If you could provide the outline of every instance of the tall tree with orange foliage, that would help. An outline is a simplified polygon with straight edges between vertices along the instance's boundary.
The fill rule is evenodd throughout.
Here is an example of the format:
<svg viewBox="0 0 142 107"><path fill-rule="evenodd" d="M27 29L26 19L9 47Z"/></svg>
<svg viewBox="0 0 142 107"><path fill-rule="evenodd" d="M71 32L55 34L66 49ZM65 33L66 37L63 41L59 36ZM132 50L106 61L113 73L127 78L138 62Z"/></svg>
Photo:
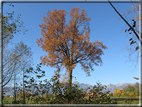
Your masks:
<svg viewBox="0 0 142 107"><path fill-rule="evenodd" d="M43 49L42 50L47 52L48 56L45 55L44 58L42 55L40 58L43 65L54 67L58 69L57 72L60 72L61 67L66 68L66 72L68 73L68 78L69 88L71 91L72 81L72 74L73 70L76 66L77 62L81 64L83 70L89 75L90 75L89 69L93 70L93 65L97 65L102 64L101 56L103 53L102 49L106 49L107 48L103 43L98 41L98 40L92 43L91 44L89 36L90 34L90 26L89 28L90 22L89 24L90 18L86 17L86 13L85 9L82 9L81 13L79 13L79 8L74 8L69 12L70 14L70 19L69 24L64 23L66 22L65 17L67 12L64 10L56 10L56 8L53 12L49 11L48 11L47 15L48 16L43 18L44 24L43 22L40 26L39 24L40 28L42 28L41 33L42 37L39 39L37 39L38 48L39 46Z"/></svg>

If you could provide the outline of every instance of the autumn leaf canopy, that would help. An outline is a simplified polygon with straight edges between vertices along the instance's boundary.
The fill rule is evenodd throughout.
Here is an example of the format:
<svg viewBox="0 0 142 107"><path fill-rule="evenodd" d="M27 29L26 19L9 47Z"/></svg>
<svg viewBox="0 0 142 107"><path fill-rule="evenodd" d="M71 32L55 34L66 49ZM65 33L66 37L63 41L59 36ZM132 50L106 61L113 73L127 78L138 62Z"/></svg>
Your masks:
<svg viewBox="0 0 142 107"><path fill-rule="evenodd" d="M87 15L86 11L83 8L81 12L79 12L79 8L74 8L69 12L70 16L70 20L68 24L66 22L66 16L67 12L64 10L56 10L56 8L53 12L49 11L47 12L47 16L43 18L44 23L40 24L40 28L42 28L41 33L42 37L39 39L37 39L38 48L39 46L43 49L42 50L48 53L48 55L42 56L40 58L43 65L54 67L58 67L59 65L66 68L67 70L70 69L74 69L77 63L80 63L83 70L87 72L88 76L90 74L89 69L93 70L93 64L97 65L102 64L101 56L103 53L102 49L106 49L107 48L103 43L98 41L98 40L92 43L90 41L90 37L89 39L90 33L90 26L89 28L90 22L89 24L90 18L85 16Z"/></svg>

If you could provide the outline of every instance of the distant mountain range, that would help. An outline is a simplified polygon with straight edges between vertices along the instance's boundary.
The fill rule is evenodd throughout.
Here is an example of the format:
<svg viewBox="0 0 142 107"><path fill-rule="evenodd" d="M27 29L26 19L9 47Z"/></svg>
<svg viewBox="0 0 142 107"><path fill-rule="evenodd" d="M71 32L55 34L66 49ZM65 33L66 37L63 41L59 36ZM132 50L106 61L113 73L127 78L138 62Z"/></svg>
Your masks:
<svg viewBox="0 0 142 107"><path fill-rule="evenodd" d="M107 85L107 86L106 90L103 90L103 92L108 91L110 91L111 94L113 92L114 94L115 89L121 89L121 90L128 85L133 85L136 83L123 83L121 84L111 84ZM92 88L88 89L89 87L93 86L89 84L79 83L78 84L79 87L80 85L79 89L83 88L83 90L84 92L86 88L87 90L88 88L87 92L88 94L89 90L93 89ZM3 91L5 91L5 95L13 95L14 91L13 92L13 87L4 87ZM51 92L51 89L48 91ZM104 85L103 84L103 86L104 86ZM38 85L38 87L39 87L39 86ZM21 87L21 89L22 89L22 88Z"/></svg>
<svg viewBox="0 0 142 107"><path fill-rule="evenodd" d="M110 93L114 93L115 91L115 89L120 89L121 90L125 87L129 85L135 85L137 83L121 83L123 84L118 84L114 85L116 84L111 84L107 85L107 87L106 91L110 91Z"/></svg>
<svg viewBox="0 0 142 107"><path fill-rule="evenodd" d="M103 90L103 92L108 91L110 91L110 93L114 93L115 91L115 89L120 89L121 90L128 85L133 85L137 83L123 83L121 84L112 84L106 85L107 86L106 90ZM80 88L86 89L87 88L93 86L89 84L79 83ZM92 89L91 87L90 91ZM90 90L86 91L89 92L89 91ZM102 85L104 86L106 86L104 85Z"/></svg>

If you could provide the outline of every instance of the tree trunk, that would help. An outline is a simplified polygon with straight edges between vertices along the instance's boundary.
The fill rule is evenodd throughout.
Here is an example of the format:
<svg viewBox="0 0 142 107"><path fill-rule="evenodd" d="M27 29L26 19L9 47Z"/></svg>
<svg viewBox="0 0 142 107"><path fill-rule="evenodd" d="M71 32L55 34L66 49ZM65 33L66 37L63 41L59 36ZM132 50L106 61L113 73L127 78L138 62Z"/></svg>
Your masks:
<svg viewBox="0 0 142 107"><path fill-rule="evenodd" d="M16 103L16 87L15 84L16 86L15 80L16 82L16 73L14 72L15 73L14 76L14 103Z"/></svg>
<svg viewBox="0 0 142 107"><path fill-rule="evenodd" d="M24 80L24 70L23 72L23 104L25 104L25 90L24 87L25 89Z"/></svg>
<svg viewBox="0 0 142 107"><path fill-rule="evenodd" d="M72 86L72 69L70 67L69 72L69 89L71 92Z"/></svg>

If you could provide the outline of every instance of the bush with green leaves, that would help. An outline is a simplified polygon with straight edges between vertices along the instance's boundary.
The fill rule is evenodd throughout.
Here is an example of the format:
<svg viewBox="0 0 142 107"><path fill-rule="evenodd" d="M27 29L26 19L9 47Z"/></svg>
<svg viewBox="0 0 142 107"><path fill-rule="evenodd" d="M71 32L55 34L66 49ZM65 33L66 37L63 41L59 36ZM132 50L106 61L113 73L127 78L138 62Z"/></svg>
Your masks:
<svg viewBox="0 0 142 107"><path fill-rule="evenodd" d="M111 100L109 95L109 91L108 91L104 93L102 92L104 88L105 90L106 88L106 86L102 86L101 83L97 82L97 85L94 85L92 90L91 93L88 93L93 95L89 95L89 103L94 104L94 103L97 104L107 103L107 104L111 103Z"/></svg>
<svg viewBox="0 0 142 107"><path fill-rule="evenodd" d="M124 86L124 90L125 96L131 97L138 96L139 96L139 83L137 83L133 85L129 85L125 87Z"/></svg>
<svg viewBox="0 0 142 107"><path fill-rule="evenodd" d="M59 74L55 75L52 79L51 77L51 82L53 82L52 90L54 95L55 95L55 98L48 102L51 104L96 104L109 103L107 104L111 103L111 100L109 96L108 97L109 91L105 93L102 92L103 89L105 89L107 88L103 86L99 83L96 84L98 85L94 85L92 90L93 94L93 95L88 97L90 98L88 99L85 98L86 94L86 93L83 92L83 89L77 89L80 87L76 84L72 86L72 90L70 91L68 90L68 86L62 86L62 85L59 80L59 78L58 80ZM62 93L61 88L63 88L63 92Z"/></svg>
<svg viewBox="0 0 142 107"><path fill-rule="evenodd" d="M37 103L40 101L45 101L45 98L44 98L40 96L41 97L37 97L32 100Z"/></svg>
<svg viewBox="0 0 142 107"><path fill-rule="evenodd" d="M89 95L89 96L88 100L87 97L86 99L87 93L82 90L84 89L79 89L79 88L78 84L76 84L72 85L71 90L69 90L68 84L66 85L61 84L59 80L59 73L54 76L53 76L48 82L46 78L44 81L38 81L38 79L44 76L45 76L45 71L40 70L41 64L42 63L38 64L36 71L34 71L34 75L35 73L38 78L36 79L33 77L27 76L25 73L24 77L29 78L27 79L31 81L24 81L25 85L25 91L28 91L28 89L31 93L31 86L34 86L34 90L35 88L36 90L34 94L36 95L34 97L33 95L32 101L34 101L34 103L39 104L39 103L42 104L98 104L109 103L113 103L108 95L109 93L109 91L105 93L102 92L103 89L106 89L106 87L101 85L100 83L97 83L97 85L94 85L91 93L89 94L93 93L93 95ZM33 69L30 68L27 72L33 72ZM37 87L37 80L40 87ZM49 93L49 90L52 89L52 93ZM89 86L89 88L84 91L86 91L91 88ZM45 99L44 94L46 94L46 98ZM43 82L45 83L42 83Z"/></svg>

